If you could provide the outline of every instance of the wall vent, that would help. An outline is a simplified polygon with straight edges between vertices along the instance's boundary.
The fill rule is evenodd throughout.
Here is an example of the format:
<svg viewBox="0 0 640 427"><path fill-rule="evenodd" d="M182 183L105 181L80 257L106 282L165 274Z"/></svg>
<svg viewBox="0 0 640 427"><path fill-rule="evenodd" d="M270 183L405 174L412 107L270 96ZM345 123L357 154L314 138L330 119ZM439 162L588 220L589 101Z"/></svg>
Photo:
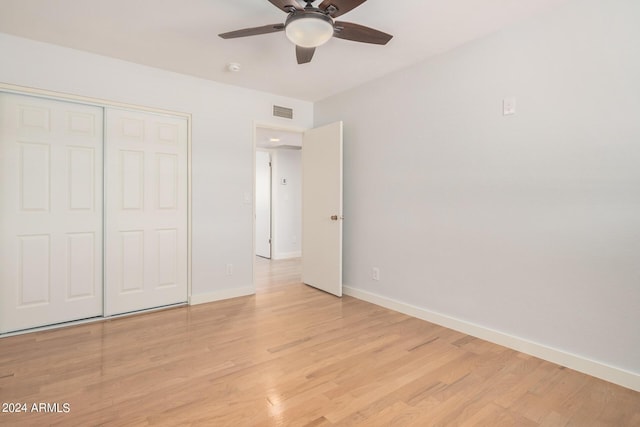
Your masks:
<svg viewBox="0 0 640 427"><path fill-rule="evenodd" d="M293 110L294 109L275 105L273 107L273 116L278 117L286 118L289 119L293 119Z"/></svg>

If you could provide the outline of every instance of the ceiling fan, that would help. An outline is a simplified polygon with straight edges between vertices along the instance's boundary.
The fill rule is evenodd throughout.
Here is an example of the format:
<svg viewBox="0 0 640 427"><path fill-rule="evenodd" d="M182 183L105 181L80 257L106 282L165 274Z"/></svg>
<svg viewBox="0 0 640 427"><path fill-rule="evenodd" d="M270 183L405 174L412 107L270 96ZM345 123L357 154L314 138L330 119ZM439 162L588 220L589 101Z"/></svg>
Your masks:
<svg viewBox="0 0 640 427"><path fill-rule="evenodd" d="M315 8L312 3L316 0L303 0L307 3L303 8L297 0L267 0L289 15L284 24L275 24L243 29L225 33L219 34L221 38L226 39L250 36L285 31L286 35L296 46L297 64L303 64L311 61L317 47L325 43L332 37L372 44L385 45L394 36L368 27L353 23L334 20L338 17L350 11L365 2L367 0L324 0Z"/></svg>

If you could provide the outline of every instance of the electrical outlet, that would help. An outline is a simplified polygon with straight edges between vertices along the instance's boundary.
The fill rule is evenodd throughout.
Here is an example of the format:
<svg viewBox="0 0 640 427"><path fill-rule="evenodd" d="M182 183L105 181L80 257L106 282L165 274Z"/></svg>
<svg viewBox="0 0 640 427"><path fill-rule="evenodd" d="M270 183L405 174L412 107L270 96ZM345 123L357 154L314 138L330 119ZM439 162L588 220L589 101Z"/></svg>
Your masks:
<svg viewBox="0 0 640 427"><path fill-rule="evenodd" d="M227 264L226 267L226 275L230 276L233 275L233 264Z"/></svg>
<svg viewBox="0 0 640 427"><path fill-rule="evenodd" d="M375 267L373 267L372 270L372 279L376 281L379 281L380 279L380 272L379 268Z"/></svg>

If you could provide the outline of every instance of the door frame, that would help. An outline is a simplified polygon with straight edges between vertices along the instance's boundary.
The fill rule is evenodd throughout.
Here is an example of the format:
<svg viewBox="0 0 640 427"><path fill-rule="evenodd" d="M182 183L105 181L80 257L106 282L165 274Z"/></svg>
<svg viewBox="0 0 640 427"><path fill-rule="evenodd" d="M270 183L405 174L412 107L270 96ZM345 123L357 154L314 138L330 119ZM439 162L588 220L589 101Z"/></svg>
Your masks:
<svg viewBox="0 0 640 427"><path fill-rule="evenodd" d="M19 95L30 96L94 106L104 108L117 108L163 115L167 115L186 119L187 123L187 239L187 304L191 306L192 296L192 114L184 112L146 106L115 101L43 89L10 84L0 82L0 91ZM93 319L75 321L69 323L83 323L103 320L108 317L104 316ZM30 332L34 330L51 329L60 325L51 325L27 330ZM24 330L12 333L2 334L2 337L24 333ZM255 150L255 130L254 132L254 152ZM255 154L254 156L254 176L255 174ZM103 238L104 236L104 223L103 225ZM103 270L103 281L105 272Z"/></svg>
<svg viewBox="0 0 640 427"><path fill-rule="evenodd" d="M253 196L252 211L252 283L253 293L256 293L256 205L255 201L256 189L256 164L257 138L257 128L298 133L302 134L309 129L295 126L288 126L271 122L254 120L252 126L252 148L251 152L252 158L252 192ZM271 216L271 232L272 244L271 242L272 255L271 259L273 259L273 249L275 245L275 230L273 226L274 222L273 207L273 201L272 199ZM273 177L272 184L273 186Z"/></svg>
<svg viewBox="0 0 640 427"><path fill-rule="evenodd" d="M269 193L268 197L269 201L269 255L268 259L272 259L273 255L274 238L273 203L273 154L271 150L259 147L256 147L255 155L256 159L258 152L266 153L269 157ZM255 213L254 218L255 223L257 224L257 196L258 196L256 183L254 183L255 188L254 195L254 209ZM257 227L254 227L254 243L257 239ZM256 167L254 168L254 172L257 176L257 159L256 160ZM253 255L261 256L256 253Z"/></svg>

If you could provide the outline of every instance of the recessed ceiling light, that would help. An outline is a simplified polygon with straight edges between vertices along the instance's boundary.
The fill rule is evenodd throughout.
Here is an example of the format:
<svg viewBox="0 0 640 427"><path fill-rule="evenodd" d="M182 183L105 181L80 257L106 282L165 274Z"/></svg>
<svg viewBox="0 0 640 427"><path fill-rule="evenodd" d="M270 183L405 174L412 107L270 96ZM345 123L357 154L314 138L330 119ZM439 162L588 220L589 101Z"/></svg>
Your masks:
<svg viewBox="0 0 640 427"><path fill-rule="evenodd" d="M270 138L269 141L272 142L280 142L280 138Z"/></svg>

